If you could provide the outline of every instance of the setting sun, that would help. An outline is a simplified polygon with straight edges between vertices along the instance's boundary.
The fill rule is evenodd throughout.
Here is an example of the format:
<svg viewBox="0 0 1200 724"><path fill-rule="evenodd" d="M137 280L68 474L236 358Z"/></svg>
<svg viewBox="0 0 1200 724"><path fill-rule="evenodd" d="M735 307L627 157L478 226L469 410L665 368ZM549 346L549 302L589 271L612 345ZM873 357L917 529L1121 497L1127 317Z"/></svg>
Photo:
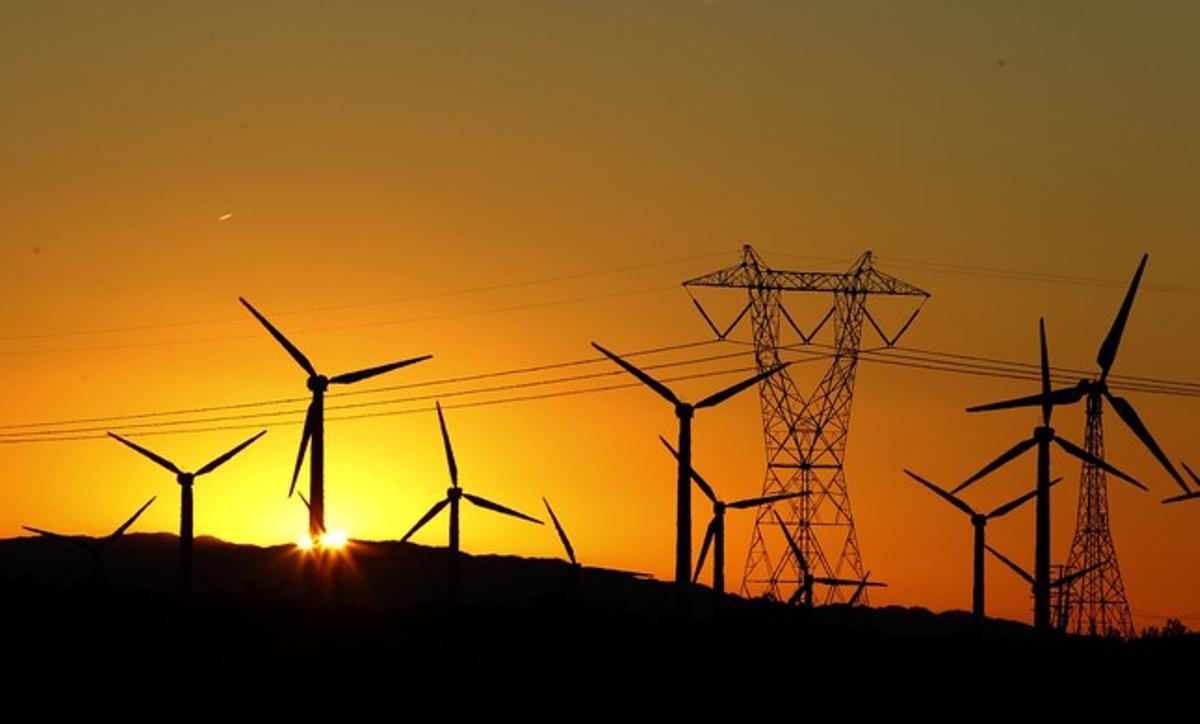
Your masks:
<svg viewBox="0 0 1200 724"><path fill-rule="evenodd" d="M348 538L345 532L340 530L334 530L328 532L321 537L320 543L323 548L338 549L345 547L348 541Z"/></svg>

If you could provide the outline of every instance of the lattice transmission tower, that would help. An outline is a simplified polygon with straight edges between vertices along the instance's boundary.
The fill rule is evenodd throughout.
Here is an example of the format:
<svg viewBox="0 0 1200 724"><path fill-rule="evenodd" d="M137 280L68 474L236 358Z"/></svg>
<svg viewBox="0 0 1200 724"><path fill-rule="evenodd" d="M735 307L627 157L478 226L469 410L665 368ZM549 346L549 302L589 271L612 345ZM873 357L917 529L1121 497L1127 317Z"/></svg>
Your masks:
<svg viewBox="0 0 1200 724"><path fill-rule="evenodd" d="M1075 529L1067 565L1068 572L1092 569L1073 582L1066 593L1069 603L1063 610L1060 626L1071 633L1095 635L1118 635L1130 639L1135 633L1132 618L1111 535L1106 474L1102 468L1083 463ZM1086 450L1097 458L1104 460L1103 423L1102 419L1103 401L1099 390L1088 393L1086 404Z"/></svg>
<svg viewBox="0 0 1200 724"><path fill-rule="evenodd" d="M746 289L749 301L729 326L720 330L694 296L693 301L713 331L723 340L749 311L753 329L753 344L757 368L763 372L779 365L787 345L781 344L782 325L785 321L807 346L832 319L834 343L829 348L830 365L810 396L803 395L786 368L759 384L767 465L762 496L805 491L809 494L758 510L741 586L743 596L765 595L787 601L783 588L801 585L801 569L770 509L777 510L808 562L814 576L862 579L867 575L858 543L844 470L852 397L864 322L868 322L888 347L894 345L914 321L929 293L875 269L871 252L864 253L845 273L803 272L771 269L748 244L740 264L683 282L685 287L716 287ZM870 295L919 296L922 302L893 337L887 336L865 306ZM784 292L819 292L833 295L830 310L809 333L802 332L783 304ZM829 587L822 599L826 603L845 600L839 587ZM865 592L857 601L867 604Z"/></svg>

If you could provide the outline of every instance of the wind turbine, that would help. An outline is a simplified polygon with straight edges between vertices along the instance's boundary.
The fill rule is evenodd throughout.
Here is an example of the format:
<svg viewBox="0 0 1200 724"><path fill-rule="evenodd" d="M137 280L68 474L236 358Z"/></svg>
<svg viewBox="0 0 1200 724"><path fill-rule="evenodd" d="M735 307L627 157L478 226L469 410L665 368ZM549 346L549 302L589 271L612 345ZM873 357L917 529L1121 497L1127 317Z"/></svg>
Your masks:
<svg viewBox="0 0 1200 724"><path fill-rule="evenodd" d="M691 510L689 481L691 470L691 429L692 419L696 410L715 406L787 367L787 363L779 365L706 397L694 404L683 402L674 392L642 370L594 342L592 346L672 404L679 423L678 441L677 492L677 515L675 581L680 591L686 594L691 577Z"/></svg>
<svg viewBox="0 0 1200 724"><path fill-rule="evenodd" d="M193 486L195 478L210 473L265 434L266 429L257 434L216 458L194 472L185 472L169 460L110 431L108 435L176 475L176 481L179 485L181 493L181 506L179 539L180 549L180 570L182 585L186 589L191 587L193 552Z"/></svg>
<svg viewBox="0 0 1200 724"><path fill-rule="evenodd" d="M440 403L435 403L452 486L447 491L446 497L433 505L404 536L400 542L405 542L422 527L436 516L448 505L450 506L449 537L448 553L449 557L449 584L451 601L456 603L458 599L459 585L459 513L460 499L464 498L476 506L499 513L542 525L542 521L478 496L467 493L458 485L458 470Z"/></svg>
<svg viewBox="0 0 1200 724"><path fill-rule="evenodd" d="M1164 504L1179 502L1185 500L1200 498L1200 478L1186 463L1182 463L1185 470L1189 475L1197 486L1197 490L1193 491L1189 491L1181 495L1174 496L1163 500Z"/></svg>
<svg viewBox="0 0 1200 724"><path fill-rule="evenodd" d="M784 534L801 570L802 579L797 589L789 599L788 604L794 604L799 601L807 608L813 608L813 586L818 583L833 586L856 586L855 592L850 600L851 605L857 602L863 590L868 587L886 587L887 583L868 581L870 572L866 572L863 579L847 579L832 577L821 577L813 576L806 560L800 547L792 536L786 525L778 513L773 510L771 511Z"/></svg>
<svg viewBox="0 0 1200 724"><path fill-rule="evenodd" d="M1037 590L1036 576L1031 576L1027 571L989 545L985 545L986 550L992 554L1032 586L1036 598ZM1079 578L1104 565L1108 561L1102 561L1053 580L1049 584L1050 588L1061 588L1066 587Z"/></svg>
<svg viewBox="0 0 1200 724"><path fill-rule="evenodd" d="M985 603L984 592L985 578L984 555L986 545L985 538L985 531L988 521L1006 515L1035 497L1038 493L1035 489L986 513L979 513L957 496L948 492L905 468L904 473L970 516L974 532L972 604L972 612L977 619L983 619L985 614ZM1061 477L1050 482L1051 487L1060 482Z"/></svg>
<svg viewBox="0 0 1200 724"><path fill-rule="evenodd" d="M691 479L713 505L713 516L707 528L693 577L692 582L698 581L710 546L713 545L713 589L718 601L725 590L724 570L725 534L725 514L727 509L746 509L771 504L778 501L809 495L809 491L803 491L745 499L727 503L719 499L710 485L709 485L694 468L690 470ZM660 436L660 441L678 461L679 455L666 439Z"/></svg>
<svg viewBox="0 0 1200 724"><path fill-rule="evenodd" d="M239 296L239 301L247 308L308 375L307 386L312 393L312 401L308 407L299 450L289 492L289 498L294 491L306 450L311 439L309 510L310 514L309 537L315 541L325 528L324 521L324 397L329 384L349 384L363 380L431 358L430 354L329 377L318 373L307 357L245 299Z"/></svg>
<svg viewBox="0 0 1200 724"><path fill-rule="evenodd" d="M1044 319L1039 319L1042 394L1036 398L1042 409L1042 424L1034 429L1031 437L1016 444L950 492L957 493L1031 449L1037 448L1036 526L1035 541L1035 596L1034 627L1042 631L1050 629L1050 591L1051 587L1050 568L1050 443L1055 443L1066 452L1143 490L1145 486L1103 460L1056 434L1050 423L1055 400L1051 387ZM968 408L968 412L997 409L994 404Z"/></svg>
<svg viewBox="0 0 1200 724"><path fill-rule="evenodd" d="M85 549L90 553L93 562L92 575L93 583L105 584L106 579L103 555L106 549L116 542L157 497L153 496L144 504L127 520L112 533L106 537L97 539L85 536L66 535L24 525L24 529L44 537Z"/></svg>
<svg viewBox="0 0 1200 724"><path fill-rule="evenodd" d="M1125 399L1112 394L1106 382L1115 360L1136 293L1149 256L1144 254L1116 316L1097 354L1098 376L1093 379L1081 379L1076 385L1029 396L968 408L969 412L986 411L1038 406L1043 405L1043 396L1048 395L1053 406L1064 406L1076 403L1086 398L1087 417L1099 419L1102 413L1103 401L1107 401L1120 418L1187 494L1189 489L1184 480L1143 423L1132 405ZM1102 451L1089 449L1089 453L1099 458Z"/></svg>

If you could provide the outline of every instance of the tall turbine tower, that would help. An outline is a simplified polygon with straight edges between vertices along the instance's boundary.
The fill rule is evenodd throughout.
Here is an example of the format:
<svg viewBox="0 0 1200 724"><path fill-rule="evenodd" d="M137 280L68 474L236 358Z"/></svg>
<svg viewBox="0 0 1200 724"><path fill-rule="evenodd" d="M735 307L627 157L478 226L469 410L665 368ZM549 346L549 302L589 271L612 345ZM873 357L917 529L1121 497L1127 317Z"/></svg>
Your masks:
<svg viewBox="0 0 1200 724"><path fill-rule="evenodd" d="M919 306L895 336L888 338L865 307L869 295L915 296L924 301L929 293L874 269L872 253L866 251L845 274L772 270L749 245L745 245L742 263L684 282L685 287L721 287L747 289L748 303L731 325L720 331L697 301L696 306L718 337L724 338L748 311L751 315L756 364L761 373L781 366L780 331L785 320L806 345L832 318L835 339L828 368L812 395L804 397L786 369L759 383L767 466L762 497L801 492L797 497L773 507L786 513L781 518L811 567L824 578L864 579L865 571L856 535L844 467L853 389L864 320L870 324L889 347L894 344L915 319ZM769 531L779 525L766 508L758 510L740 592L746 596L767 594L784 601L790 594L782 590L782 584L803 585L803 570L793 551L778 543L788 538ZM784 291L831 293L834 303L816 328L807 334L801 331L782 303ZM829 586L825 603L847 600L838 586Z"/></svg>

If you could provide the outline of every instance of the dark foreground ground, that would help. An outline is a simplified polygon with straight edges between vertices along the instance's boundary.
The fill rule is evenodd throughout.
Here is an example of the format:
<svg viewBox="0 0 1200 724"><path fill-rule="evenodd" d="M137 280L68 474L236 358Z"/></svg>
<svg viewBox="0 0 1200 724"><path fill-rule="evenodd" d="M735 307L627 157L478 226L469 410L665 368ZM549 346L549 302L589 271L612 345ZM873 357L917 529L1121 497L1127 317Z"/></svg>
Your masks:
<svg viewBox="0 0 1200 724"><path fill-rule="evenodd" d="M399 697L469 704L492 702L508 710L574 692L573 710L672 703L697 711L738 705L798 713L836 698L850 712L882 705L943 707L973 693L988 694L992 706L1036 694L1037 688L1076 693L1081 682L1111 695L1145 690L1188 692L1200 678L1200 637L1194 635L1125 641L1037 635L1024 625L1000 620L977 626L962 612L935 614L923 609L828 606L809 611L770 602L725 598L717 615L708 589L696 590L687 615L680 615L673 587L632 574L593 568L574 570L559 560L465 556L462 567L462 603L452 607L447 599L444 550L391 543L359 543L338 557L303 555L290 546L262 548L201 540L197 552L197 585L189 596L178 591L175 538L163 535L131 535L108 552L103 583L95 580L87 553L36 538L0 541L0 616L5 672L0 695L53 707L94 700L119 709L124 697L167 696L197 707L216 702L251 702L316 713L314 708ZM902 692L898 701L872 700L882 688Z"/></svg>

